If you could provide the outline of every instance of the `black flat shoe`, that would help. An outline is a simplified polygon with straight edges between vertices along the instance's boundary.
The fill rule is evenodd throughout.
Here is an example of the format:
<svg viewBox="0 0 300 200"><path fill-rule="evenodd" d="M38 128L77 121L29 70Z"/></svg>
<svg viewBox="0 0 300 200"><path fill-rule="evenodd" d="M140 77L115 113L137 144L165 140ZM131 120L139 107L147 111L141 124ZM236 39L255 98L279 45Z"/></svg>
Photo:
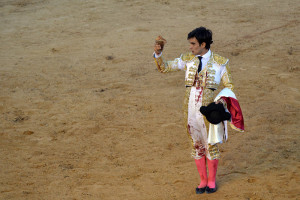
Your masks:
<svg viewBox="0 0 300 200"><path fill-rule="evenodd" d="M214 187L216 188L212 188L206 187L206 193L208 194L213 193L217 191L217 186Z"/></svg>
<svg viewBox="0 0 300 200"><path fill-rule="evenodd" d="M206 187L200 188L197 187L196 190L196 194L201 194L205 192L206 191Z"/></svg>

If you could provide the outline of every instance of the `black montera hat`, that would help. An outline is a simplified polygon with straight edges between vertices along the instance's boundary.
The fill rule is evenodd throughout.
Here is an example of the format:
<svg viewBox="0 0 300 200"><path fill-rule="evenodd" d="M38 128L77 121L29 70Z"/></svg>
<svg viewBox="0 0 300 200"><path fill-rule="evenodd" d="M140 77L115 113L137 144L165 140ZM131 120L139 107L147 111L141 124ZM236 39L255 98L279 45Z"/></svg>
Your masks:
<svg viewBox="0 0 300 200"><path fill-rule="evenodd" d="M231 114L225 111L224 107L222 103L217 104L216 105L215 102L211 103L207 106L201 106L200 111L206 118L210 123L215 124L219 124L221 121L230 120L231 116Z"/></svg>

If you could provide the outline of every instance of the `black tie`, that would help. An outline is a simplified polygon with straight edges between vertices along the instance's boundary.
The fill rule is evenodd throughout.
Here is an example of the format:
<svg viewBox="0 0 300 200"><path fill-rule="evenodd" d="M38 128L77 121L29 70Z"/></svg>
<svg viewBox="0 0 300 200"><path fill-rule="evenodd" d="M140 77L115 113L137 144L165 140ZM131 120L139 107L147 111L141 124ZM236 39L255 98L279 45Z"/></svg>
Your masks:
<svg viewBox="0 0 300 200"><path fill-rule="evenodd" d="M200 60L198 67L198 74L202 69L202 60L201 62L202 57L200 56L198 56L199 62Z"/></svg>

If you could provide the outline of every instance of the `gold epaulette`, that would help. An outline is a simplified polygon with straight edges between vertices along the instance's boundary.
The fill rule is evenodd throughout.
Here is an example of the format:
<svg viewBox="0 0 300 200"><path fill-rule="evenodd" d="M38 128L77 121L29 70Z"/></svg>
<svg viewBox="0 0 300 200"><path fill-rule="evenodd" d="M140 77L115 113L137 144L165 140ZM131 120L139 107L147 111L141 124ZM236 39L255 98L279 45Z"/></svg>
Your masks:
<svg viewBox="0 0 300 200"><path fill-rule="evenodd" d="M222 65L226 64L226 63L230 60L226 58L214 53L213 56L214 60L217 64Z"/></svg>
<svg viewBox="0 0 300 200"><path fill-rule="evenodd" d="M194 55L193 54L189 52L190 53L185 53L181 55L182 62L183 61L189 61L191 60L196 56Z"/></svg>

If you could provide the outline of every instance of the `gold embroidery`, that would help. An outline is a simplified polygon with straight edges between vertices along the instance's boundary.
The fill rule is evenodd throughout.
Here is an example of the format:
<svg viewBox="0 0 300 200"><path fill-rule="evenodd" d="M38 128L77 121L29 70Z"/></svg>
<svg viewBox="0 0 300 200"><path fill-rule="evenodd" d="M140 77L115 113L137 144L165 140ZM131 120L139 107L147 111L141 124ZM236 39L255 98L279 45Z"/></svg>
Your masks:
<svg viewBox="0 0 300 200"><path fill-rule="evenodd" d="M214 53L211 54L213 54L213 58L216 63L220 65L224 65L230 60L226 58Z"/></svg>
<svg viewBox="0 0 300 200"><path fill-rule="evenodd" d="M156 64L158 70L162 73L172 72L175 71L179 71L178 66L178 62L180 58L176 58L175 60L171 61L164 61L163 56L158 57L160 58L155 58L154 56L154 60Z"/></svg>
<svg viewBox="0 0 300 200"><path fill-rule="evenodd" d="M194 77L194 75L192 74L188 74L188 78L193 79Z"/></svg>
<svg viewBox="0 0 300 200"><path fill-rule="evenodd" d="M212 145L208 144L208 151L211 158L211 160L220 159L220 154L219 149L217 144Z"/></svg>
<svg viewBox="0 0 300 200"><path fill-rule="evenodd" d="M239 128L238 128L231 123L230 122L230 127L235 130L240 132L244 132L244 130L243 130Z"/></svg>
<svg viewBox="0 0 300 200"><path fill-rule="evenodd" d="M159 72L164 73L165 67L162 57L162 56L158 58L155 58L154 56L154 60L156 64L158 71L161 71Z"/></svg>
<svg viewBox="0 0 300 200"><path fill-rule="evenodd" d="M205 87L203 91L202 106L206 106L212 102L213 102L214 98L214 91L210 89L206 88Z"/></svg>
<svg viewBox="0 0 300 200"><path fill-rule="evenodd" d="M234 86L232 82L232 80L231 73L229 68L229 64L227 64L226 67L226 71L223 75L221 79L224 86L225 87L231 89L233 92Z"/></svg>
<svg viewBox="0 0 300 200"><path fill-rule="evenodd" d="M195 78L198 68L199 61L198 59L196 60L192 60L193 64L193 65L188 68L186 72L187 75L185 79L185 84L186 86L190 86L194 85Z"/></svg>
<svg viewBox="0 0 300 200"><path fill-rule="evenodd" d="M198 75L196 85L196 87L205 87L207 79L206 70L202 70Z"/></svg>
<svg viewBox="0 0 300 200"><path fill-rule="evenodd" d="M186 53L181 55L181 59L184 61L190 61L196 56L191 53Z"/></svg>
<svg viewBox="0 0 300 200"><path fill-rule="evenodd" d="M218 85L215 80L215 76L216 72L212 65L213 60L213 56L211 56L209 62L208 60L207 69L207 75L206 88L212 88L217 89L218 87Z"/></svg>

